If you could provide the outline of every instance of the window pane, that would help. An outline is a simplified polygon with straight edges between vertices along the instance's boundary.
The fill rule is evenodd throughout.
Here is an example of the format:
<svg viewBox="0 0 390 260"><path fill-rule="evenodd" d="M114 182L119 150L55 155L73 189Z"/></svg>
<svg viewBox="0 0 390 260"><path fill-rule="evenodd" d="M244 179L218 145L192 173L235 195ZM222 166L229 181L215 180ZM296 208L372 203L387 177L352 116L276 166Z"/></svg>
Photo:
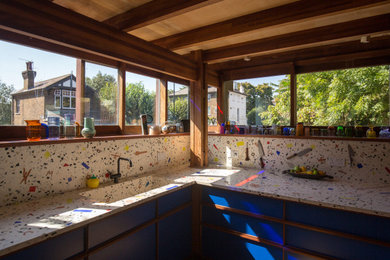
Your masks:
<svg viewBox="0 0 390 260"><path fill-rule="evenodd" d="M126 72L126 104L125 119L126 125L140 125L140 114L147 114L153 117L153 121L149 123L156 123L156 115L155 111L156 103L156 93L157 79L133 73Z"/></svg>
<svg viewBox="0 0 390 260"><path fill-rule="evenodd" d="M71 108L76 108L76 99L77 98L73 97L71 99Z"/></svg>
<svg viewBox="0 0 390 260"><path fill-rule="evenodd" d="M55 108L61 108L61 96L55 96L55 106L54 104Z"/></svg>
<svg viewBox="0 0 390 260"><path fill-rule="evenodd" d="M64 112L68 113L71 111L61 109L61 89L71 89L71 80L75 82L76 78L71 72L76 70L76 59L32 48L6 42L0 40L0 50L2 62L0 64L0 125L26 125L24 120L37 119L43 121L49 116L56 115L63 116ZM74 91L74 83L72 87Z"/></svg>
<svg viewBox="0 0 390 260"><path fill-rule="evenodd" d="M117 69L91 63L86 63L85 68L86 74L84 98L84 102L85 117L93 117L95 120L95 125L114 125L118 124L118 102L117 104L118 88L117 79L118 73Z"/></svg>
<svg viewBox="0 0 390 260"><path fill-rule="evenodd" d="M70 108L70 97L63 96L62 101L63 99L62 106L64 108Z"/></svg>
<svg viewBox="0 0 390 260"><path fill-rule="evenodd" d="M239 125L259 125L270 126L274 124L277 125L290 125L290 75L281 75L279 76L275 76L249 79L234 81L229 92L229 120Z"/></svg>
<svg viewBox="0 0 390 260"><path fill-rule="evenodd" d="M389 65L384 66L380 66L350 69L301 74L297 75L297 114L299 122L304 122L305 125L322 126L331 126L342 125L346 126L363 125L384 126L390 124L389 119L390 115L389 110Z"/></svg>
<svg viewBox="0 0 390 260"><path fill-rule="evenodd" d="M184 85L178 84L179 83L168 82L168 121L175 123L179 123L185 119L189 119L189 87Z"/></svg>
<svg viewBox="0 0 390 260"><path fill-rule="evenodd" d="M208 125L217 125L217 112L218 114L217 105L217 88L209 86L208 89Z"/></svg>

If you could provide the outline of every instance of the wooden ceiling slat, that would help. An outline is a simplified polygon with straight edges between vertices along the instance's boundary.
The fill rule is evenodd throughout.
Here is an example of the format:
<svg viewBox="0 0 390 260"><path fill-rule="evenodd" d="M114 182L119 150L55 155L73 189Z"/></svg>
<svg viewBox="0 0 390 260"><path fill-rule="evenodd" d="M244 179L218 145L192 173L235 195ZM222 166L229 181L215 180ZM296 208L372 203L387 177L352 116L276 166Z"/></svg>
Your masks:
<svg viewBox="0 0 390 260"><path fill-rule="evenodd" d="M11 31L16 30L19 34L31 35L38 39L45 40L68 47L96 54L123 62L128 63L169 74L189 80L196 79L196 68L193 62L174 53L154 45L123 32L115 30L110 26L103 24L47 1L35 1L9 0L0 2L0 25L2 29Z"/></svg>
<svg viewBox="0 0 390 260"><path fill-rule="evenodd" d="M386 31L390 30L390 14L386 14L367 18L355 20L347 22L300 31L253 41L207 50L204 53L204 60L207 62L216 62L262 52L272 50L307 44L343 38L347 37L356 36Z"/></svg>
<svg viewBox="0 0 390 260"><path fill-rule="evenodd" d="M129 10L123 13L110 18L104 21L107 24L111 25L120 30L127 31L133 30L154 23L200 8L209 5L222 1L223 0L155 0Z"/></svg>
<svg viewBox="0 0 390 260"><path fill-rule="evenodd" d="M152 41L155 44L169 49L174 50L195 45L198 43L249 31L282 24L299 20L328 14L353 8L360 8L364 6L371 5L382 2L387 2L384 0L357 0L353 1L349 0L327 1L308 0L303 0L247 15L195 29L159 39Z"/></svg>
<svg viewBox="0 0 390 260"><path fill-rule="evenodd" d="M290 62L296 62L302 60L345 54L362 52L364 51L385 49L390 47L390 36L383 36L379 37L371 38L369 44L363 44L358 40L351 41L340 43L323 46L306 48L292 51L286 51L253 57L252 57L250 61L245 61L242 59L219 63L211 64L210 63L209 68L217 71L231 70L232 69L247 68L257 66Z"/></svg>

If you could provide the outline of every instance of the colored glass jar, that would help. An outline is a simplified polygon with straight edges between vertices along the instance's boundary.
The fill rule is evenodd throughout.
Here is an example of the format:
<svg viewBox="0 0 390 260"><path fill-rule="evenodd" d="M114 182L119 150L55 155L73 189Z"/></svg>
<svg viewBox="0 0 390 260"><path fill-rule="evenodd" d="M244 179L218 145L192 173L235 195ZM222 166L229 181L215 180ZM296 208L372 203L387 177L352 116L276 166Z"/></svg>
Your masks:
<svg viewBox="0 0 390 260"><path fill-rule="evenodd" d="M82 136L86 138L91 138L95 136L96 132L94 125L94 118L85 117L84 120L84 127L81 132Z"/></svg>
<svg viewBox="0 0 390 260"><path fill-rule="evenodd" d="M26 136L28 141L39 141L41 138L41 124L39 120L25 120L26 124L27 124L26 129Z"/></svg>
<svg viewBox="0 0 390 260"><path fill-rule="evenodd" d="M296 127L296 136L303 136L304 134L304 126L302 122L299 122Z"/></svg>

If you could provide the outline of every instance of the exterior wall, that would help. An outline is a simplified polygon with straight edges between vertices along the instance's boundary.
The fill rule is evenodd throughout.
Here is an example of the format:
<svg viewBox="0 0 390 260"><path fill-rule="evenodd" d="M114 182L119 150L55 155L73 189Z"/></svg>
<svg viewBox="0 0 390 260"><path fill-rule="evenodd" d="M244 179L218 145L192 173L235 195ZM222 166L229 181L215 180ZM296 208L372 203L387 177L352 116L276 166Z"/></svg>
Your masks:
<svg viewBox="0 0 390 260"><path fill-rule="evenodd" d="M246 110L246 96L237 92L229 91L229 121L235 121L237 125L247 125ZM237 117L237 108L239 112L238 119Z"/></svg>
<svg viewBox="0 0 390 260"><path fill-rule="evenodd" d="M34 119L38 120L45 117L45 100L44 95L41 90L39 91L34 91L30 93L22 94L14 96L16 99L20 99L20 113L16 115L16 102L14 102L14 116L13 125L25 125L24 120Z"/></svg>
<svg viewBox="0 0 390 260"><path fill-rule="evenodd" d="M287 170L292 168L297 165L310 167L325 171L329 175L334 176L336 181L339 179L362 183L375 183L390 184L390 160L388 156L388 151L390 151L390 142L374 142L334 140L300 139L282 138L241 136L209 136L209 152L208 154L210 163L237 166L260 168L260 161L258 141L261 141L265 154L263 158L266 165L265 169ZM307 148L312 148L312 151L301 157L295 157L289 160L285 158L300 151ZM348 149L349 144L355 153L352 165L350 163ZM249 161L246 161L246 148L248 146Z"/></svg>
<svg viewBox="0 0 390 260"><path fill-rule="evenodd" d="M121 173L123 178L169 167L177 167L183 165L189 165L190 155L190 139L188 135L180 136L165 136L159 137L128 139L75 143L11 147L5 148L0 148L0 200L0 206L34 199L86 187L86 177L93 174L98 177L101 183L112 182L107 171L117 173L117 157L131 158L133 165L131 169L125 161L121 165Z"/></svg>
<svg viewBox="0 0 390 260"><path fill-rule="evenodd" d="M209 100L208 98L208 107L210 107L210 113L208 113L208 117L214 119L215 119L215 123L217 119L217 93L215 92L211 92L213 93L208 94L211 95Z"/></svg>

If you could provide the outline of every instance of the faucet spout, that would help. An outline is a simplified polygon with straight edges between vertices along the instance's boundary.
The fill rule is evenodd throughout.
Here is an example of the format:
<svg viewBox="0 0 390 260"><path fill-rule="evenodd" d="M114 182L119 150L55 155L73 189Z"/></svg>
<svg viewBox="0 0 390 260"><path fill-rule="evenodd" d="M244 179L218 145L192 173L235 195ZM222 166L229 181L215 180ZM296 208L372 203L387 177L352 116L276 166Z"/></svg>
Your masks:
<svg viewBox="0 0 390 260"><path fill-rule="evenodd" d="M117 163L117 174L120 174L120 161L123 160L128 161L130 165L131 168L132 166L132 162L131 160L127 158L119 157Z"/></svg>
<svg viewBox="0 0 390 260"><path fill-rule="evenodd" d="M110 173L110 178L113 179L114 179L114 183L118 183L118 179L121 177L120 168L120 161L123 160L128 161L130 165L131 168L132 166L132 161L129 159L120 157L119 159L118 157L117 166L117 174L113 175L114 174Z"/></svg>

